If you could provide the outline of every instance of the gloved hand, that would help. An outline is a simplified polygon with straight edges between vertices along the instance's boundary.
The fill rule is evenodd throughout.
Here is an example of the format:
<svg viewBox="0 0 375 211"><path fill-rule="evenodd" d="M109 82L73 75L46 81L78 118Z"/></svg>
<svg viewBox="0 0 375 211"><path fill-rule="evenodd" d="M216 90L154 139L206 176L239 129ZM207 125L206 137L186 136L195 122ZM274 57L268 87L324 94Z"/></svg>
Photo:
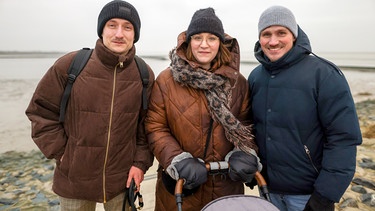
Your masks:
<svg viewBox="0 0 375 211"><path fill-rule="evenodd" d="M207 171L204 163L199 160L196 158L185 158L175 164L175 169L177 170L179 177L185 179L185 181L184 188L188 189L192 189L197 187L206 182L207 180Z"/></svg>
<svg viewBox="0 0 375 211"><path fill-rule="evenodd" d="M306 205L304 209L304 211L334 211L334 202L322 196L316 192L314 192L311 196Z"/></svg>
<svg viewBox="0 0 375 211"><path fill-rule="evenodd" d="M257 157L251 154L248 154L242 151L236 150L238 151L230 152L226 157L227 162L228 160L229 167L228 176L234 181L240 181L246 183L250 183L253 179L255 174L258 169L258 162Z"/></svg>

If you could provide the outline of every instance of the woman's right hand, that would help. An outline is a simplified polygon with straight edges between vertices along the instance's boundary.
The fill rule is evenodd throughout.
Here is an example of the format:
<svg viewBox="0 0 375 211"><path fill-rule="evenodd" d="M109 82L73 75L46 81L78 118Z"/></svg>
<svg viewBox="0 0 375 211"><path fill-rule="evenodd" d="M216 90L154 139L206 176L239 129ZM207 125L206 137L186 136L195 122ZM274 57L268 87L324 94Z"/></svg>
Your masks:
<svg viewBox="0 0 375 211"><path fill-rule="evenodd" d="M196 158L185 158L175 164L175 167L179 175L179 179L185 179L184 188L188 189L192 189L197 187L206 182L207 180L207 171L204 163Z"/></svg>

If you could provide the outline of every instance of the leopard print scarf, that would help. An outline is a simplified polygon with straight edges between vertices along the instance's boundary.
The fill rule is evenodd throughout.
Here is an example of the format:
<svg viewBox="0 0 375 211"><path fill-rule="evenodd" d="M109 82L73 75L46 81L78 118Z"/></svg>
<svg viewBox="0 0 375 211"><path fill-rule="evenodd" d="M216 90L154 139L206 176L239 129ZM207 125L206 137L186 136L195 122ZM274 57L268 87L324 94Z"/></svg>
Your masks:
<svg viewBox="0 0 375 211"><path fill-rule="evenodd" d="M200 89L204 91L209 107L211 115L215 121L217 121L224 127L226 138L237 148L250 154L256 154L257 149L252 132L251 126L245 126L230 112L230 108L232 93L232 88L229 79L223 76L199 68L195 69L182 59L176 54L176 49L174 49L170 52L169 56L171 60L170 68L175 81L183 85L189 86L196 89Z"/></svg>

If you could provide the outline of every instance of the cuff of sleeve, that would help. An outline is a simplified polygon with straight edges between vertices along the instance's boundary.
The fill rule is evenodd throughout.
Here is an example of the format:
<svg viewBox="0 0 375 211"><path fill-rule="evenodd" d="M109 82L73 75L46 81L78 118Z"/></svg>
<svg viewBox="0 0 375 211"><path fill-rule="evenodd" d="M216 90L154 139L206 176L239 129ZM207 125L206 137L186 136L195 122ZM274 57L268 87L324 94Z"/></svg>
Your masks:
<svg viewBox="0 0 375 211"><path fill-rule="evenodd" d="M145 172L146 174L146 172L148 168L143 164L139 162L134 162L133 165L134 166L142 170L144 174Z"/></svg>

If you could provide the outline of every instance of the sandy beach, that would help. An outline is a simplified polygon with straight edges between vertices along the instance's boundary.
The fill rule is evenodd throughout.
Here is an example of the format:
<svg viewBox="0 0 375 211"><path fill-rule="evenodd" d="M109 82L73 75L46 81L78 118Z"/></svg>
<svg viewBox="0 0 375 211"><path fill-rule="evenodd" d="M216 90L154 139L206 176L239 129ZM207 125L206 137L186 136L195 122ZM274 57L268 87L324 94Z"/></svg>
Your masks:
<svg viewBox="0 0 375 211"><path fill-rule="evenodd" d="M30 136L30 123L25 114L25 110L39 80L6 80L2 79L0 83L0 154L9 151L23 151L38 150ZM355 102L358 102L369 99L375 99L375 70L366 71L352 70L343 70L352 92ZM145 201L145 206L143 210L152 210L154 195L154 191L155 177L157 162L155 164L146 175L146 179L142 184L142 190ZM247 194L257 195L257 193L248 190ZM98 206L97 210L103 210L101 206Z"/></svg>

